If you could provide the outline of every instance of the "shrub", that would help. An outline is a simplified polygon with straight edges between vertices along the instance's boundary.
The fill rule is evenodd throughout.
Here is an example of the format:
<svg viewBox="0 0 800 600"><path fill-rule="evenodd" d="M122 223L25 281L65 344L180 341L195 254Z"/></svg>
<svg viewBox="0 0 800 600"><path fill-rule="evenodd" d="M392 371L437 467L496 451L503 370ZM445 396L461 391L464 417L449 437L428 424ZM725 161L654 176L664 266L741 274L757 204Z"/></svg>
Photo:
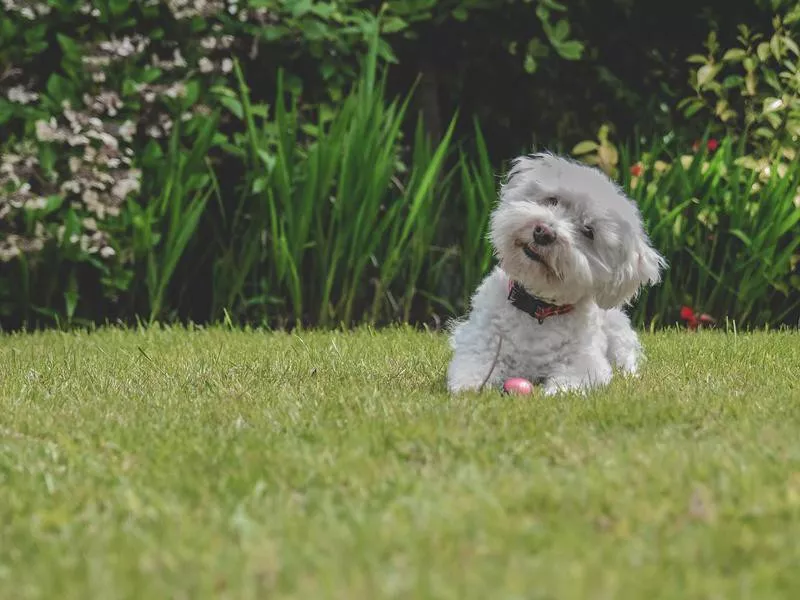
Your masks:
<svg viewBox="0 0 800 600"><path fill-rule="evenodd" d="M797 159L797 148L800 143L800 53L798 29L800 22L800 5L794 5L783 13L775 14L772 23L773 31L767 35L754 31L746 25L739 25L738 45L725 50L718 41L716 33L711 31L705 44L707 53L689 56L688 61L697 66L690 72L690 82L695 93L685 98L678 104L687 118L701 119L712 124L711 132L715 135L745 139L744 153L751 166L759 159L793 161Z"/></svg>
<svg viewBox="0 0 800 600"><path fill-rule="evenodd" d="M797 322L800 312L800 275L797 269L800 255L800 163L785 164L776 159L765 169L752 169L742 164L739 158L744 150L744 141L735 142L728 138L721 141L711 138L703 143L697 152L678 154L658 143L643 153L622 150L620 164L621 182L626 191L640 206L654 244L667 258L669 267L660 286L644 292L636 307L635 321L665 324L676 322L680 307L686 305L719 319L728 318L753 327Z"/></svg>
<svg viewBox="0 0 800 600"><path fill-rule="evenodd" d="M800 9L795 4L776 2L786 7L772 18L773 32L767 37L743 25L739 27L738 46L722 52L716 31L709 34L706 45L708 55L691 55L688 63L696 65L688 76L695 93L680 102L685 120L677 130L651 142L648 152L624 148L620 151L610 139L608 124L599 131L596 141L586 140L576 145L571 152L586 162L597 166L619 180L638 203L651 227L655 243L668 257L672 265L661 287L645 293L635 312L637 321L673 322L682 304L751 325L797 323L800 304L800 278L797 267L800 260L800 167L796 157L800 131L800 53L797 26L800 21ZM704 136L704 141L689 141L680 132Z"/></svg>
<svg viewBox="0 0 800 600"><path fill-rule="evenodd" d="M120 318L262 321L272 324L323 324L424 320L462 311L476 285L494 263L485 230L497 192L499 163L490 160L490 147L504 126L490 119L491 132L474 123L471 143L454 118L433 141L406 91L392 102L378 63L396 60L389 39L416 68L415 40L437 41L443 32L459 45L461 31L503 31L482 58L497 65L495 50L516 51L512 69L550 79L555 63L546 57L579 58L587 16L553 1L389 3L376 18L357 3L247 2L22 2L6 0L0 26L0 316L3 326L82 323ZM761 40L743 29L740 53L712 46L692 77L697 92L684 104L692 119L645 154L615 148L611 126L575 149L623 182L641 203L667 254L681 266L681 277L646 295L635 311L638 321L671 322L680 303L758 324L794 318L797 279L792 277L797 221L792 205L797 166L790 163L796 125L796 55L791 9L776 22L775 36ZM714 131L726 140L705 166L694 167L676 159L690 144L680 132L702 129L721 105ZM564 112L553 130L580 128L559 88L542 87L550 109L534 115L539 123ZM534 114L527 95L510 94L516 103L514 127ZM748 78L731 72L755 59L756 94L747 96ZM465 65L453 69L454 93L464 95ZM482 65L480 87L498 95ZM415 97L430 98L428 73ZM751 228L742 215L758 218L763 235ZM642 175L630 179L632 161L641 161ZM365 69L356 66L362 54L369 58ZM519 15L535 16L533 29ZM485 27L497 21L511 29ZM597 51L587 44L590 64ZM756 259L768 267L755 273Z"/></svg>
<svg viewBox="0 0 800 600"><path fill-rule="evenodd" d="M155 284L152 250L174 242L160 237L162 230L172 231L173 206L165 207L163 195L197 187L198 165L176 156L184 148L210 147L207 134L212 126L215 145L221 143L229 133L230 113L217 114L219 106L237 112L230 88L235 57L259 62L262 72L275 73L281 63L287 70L286 84L296 93L316 85L335 101L354 74L355 61L377 20L351 2L338 9L296 1L231 3L211 1L130 2L126 0L93 3L82 1L25 2L6 0L0 20L0 218L0 315L21 324L40 320L138 314L162 316L166 281ZM379 39L378 52L391 59L389 46ZM315 56L316 73L310 75L303 65ZM167 278L174 265L161 269L158 281ZM269 90L274 77L259 78ZM171 261L182 243L167 251Z"/></svg>

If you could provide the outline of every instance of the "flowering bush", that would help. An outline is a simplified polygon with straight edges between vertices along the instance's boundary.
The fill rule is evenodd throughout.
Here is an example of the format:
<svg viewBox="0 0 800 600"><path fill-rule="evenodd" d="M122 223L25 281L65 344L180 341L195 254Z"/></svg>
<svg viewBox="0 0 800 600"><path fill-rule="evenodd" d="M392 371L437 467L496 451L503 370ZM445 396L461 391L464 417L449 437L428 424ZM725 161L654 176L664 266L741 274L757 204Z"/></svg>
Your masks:
<svg viewBox="0 0 800 600"><path fill-rule="evenodd" d="M800 163L787 164L776 158L764 168L753 169L741 161L744 141L711 138L694 144L694 150L656 144L645 151L624 149L620 154L620 183L640 207L655 244L666 256L670 266L660 287L644 293L637 307L636 318L641 322L652 319L672 323L678 315L691 330L727 318L749 325L774 325L782 323L797 323L800 316Z"/></svg>
<svg viewBox="0 0 800 600"><path fill-rule="evenodd" d="M711 32L706 40L706 55L694 54L688 60L693 66L688 78L692 93L677 104L683 117L674 130L653 142L648 152L635 148L620 152L609 137L610 125L603 126L596 139L583 141L574 147L571 153L617 177L645 211L645 216L661 237L659 247L671 256L672 267L660 291L651 293L640 302L639 320L646 314L663 320L675 317L682 302L702 308L718 318L727 317L751 323L797 322L800 300L800 179L797 151L800 140L800 7L795 3L777 1L770 34L759 33L744 25L739 27L738 46L723 51L716 32ZM691 328L708 324L685 305L679 316ZM702 129L705 141L687 142Z"/></svg>
<svg viewBox="0 0 800 600"><path fill-rule="evenodd" d="M297 93L304 81L292 75L291 66L310 53L320 55L318 78L331 98L354 74L351 57L376 20L347 5L343 14L299 7L301 2L246 2L207 0L171 0L167 2L114 0L107 2L2 0L3 15L0 19L0 125L5 133L0 140L0 265L0 316L32 308L47 312L73 317L82 281L89 290L97 279L104 294L112 300L137 281L137 251L134 236L160 244L161 221L138 222L129 212L132 202L145 204L160 190L152 186L169 178L162 170L177 163L164 159L168 140L176 131L189 144L218 108L226 108L215 142L224 143L227 117L241 116L241 108L229 88L235 57L248 61L266 61L269 73L284 65L289 68L288 86ZM64 296L60 300L42 292L47 287ZM143 226L152 231L143 237L136 231ZM391 57L387 45L380 45L384 57ZM59 285L45 286L51 280L62 280ZM272 51L264 60L266 44Z"/></svg>

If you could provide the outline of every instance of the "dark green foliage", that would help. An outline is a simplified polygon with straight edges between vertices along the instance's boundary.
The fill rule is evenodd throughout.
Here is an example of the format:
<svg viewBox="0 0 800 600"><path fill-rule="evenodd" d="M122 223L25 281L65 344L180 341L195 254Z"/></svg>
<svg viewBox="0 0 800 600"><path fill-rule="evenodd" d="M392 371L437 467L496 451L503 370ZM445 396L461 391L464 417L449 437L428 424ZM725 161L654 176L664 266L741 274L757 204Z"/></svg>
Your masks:
<svg viewBox="0 0 800 600"><path fill-rule="evenodd" d="M5 328L82 324L107 320L227 320L281 325L405 321L434 323L465 310L470 294L494 262L485 231L507 158L535 147L563 151L601 131L600 143L583 141L575 148L619 179L640 203L659 247L676 266L662 286L645 294L635 308L637 322L671 323L683 303L752 325L798 322L797 40L798 14L794 3L777 0L737 6L715 0L700 10L689 2L641 6L628 0L558 2L554 0L399 0L386 3L253 0L232 8L223 2L6 1L0 21L0 325ZM725 141L704 167L678 159L705 130ZM630 168L641 162L645 173L631 180ZM630 149L641 144L652 146L644 155Z"/></svg>

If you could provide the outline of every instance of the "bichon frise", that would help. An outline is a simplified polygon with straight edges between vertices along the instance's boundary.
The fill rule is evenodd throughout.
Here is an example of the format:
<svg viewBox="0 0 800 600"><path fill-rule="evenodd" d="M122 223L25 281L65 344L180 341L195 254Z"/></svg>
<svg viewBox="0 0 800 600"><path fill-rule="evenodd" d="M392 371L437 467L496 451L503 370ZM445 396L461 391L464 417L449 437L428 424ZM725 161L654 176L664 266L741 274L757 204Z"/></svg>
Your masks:
<svg viewBox="0 0 800 600"><path fill-rule="evenodd" d="M516 158L500 194L500 201L492 214L490 238L500 263L479 286L472 299L470 315L452 328L451 343L454 353L446 378L450 392L477 390L486 385L499 388L507 378L522 377L541 384L546 395L572 390L582 391L607 384L612 379L612 363L626 374L636 374L642 352L638 338L621 306L635 297L641 285L658 283L665 261L651 246L636 205L600 170L546 153Z"/></svg>

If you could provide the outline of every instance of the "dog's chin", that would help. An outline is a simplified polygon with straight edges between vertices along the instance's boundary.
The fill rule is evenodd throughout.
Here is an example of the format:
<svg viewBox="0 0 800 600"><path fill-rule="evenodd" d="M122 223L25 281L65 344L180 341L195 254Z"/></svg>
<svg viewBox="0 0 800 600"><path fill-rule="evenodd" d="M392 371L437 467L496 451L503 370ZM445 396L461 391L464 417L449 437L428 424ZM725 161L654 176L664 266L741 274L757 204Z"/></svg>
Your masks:
<svg viewBox="0 0 800 600"><path fill-rule="evenodd" d="M557 274L552 262L555 258L551 253L550 248L544 249L539 248L534 244L516 240L513 259L504 262L510 276L523 284L530 293L557 304L572 304L591 292L578 285L576 281L572 278L566 280Z"/></svg>

